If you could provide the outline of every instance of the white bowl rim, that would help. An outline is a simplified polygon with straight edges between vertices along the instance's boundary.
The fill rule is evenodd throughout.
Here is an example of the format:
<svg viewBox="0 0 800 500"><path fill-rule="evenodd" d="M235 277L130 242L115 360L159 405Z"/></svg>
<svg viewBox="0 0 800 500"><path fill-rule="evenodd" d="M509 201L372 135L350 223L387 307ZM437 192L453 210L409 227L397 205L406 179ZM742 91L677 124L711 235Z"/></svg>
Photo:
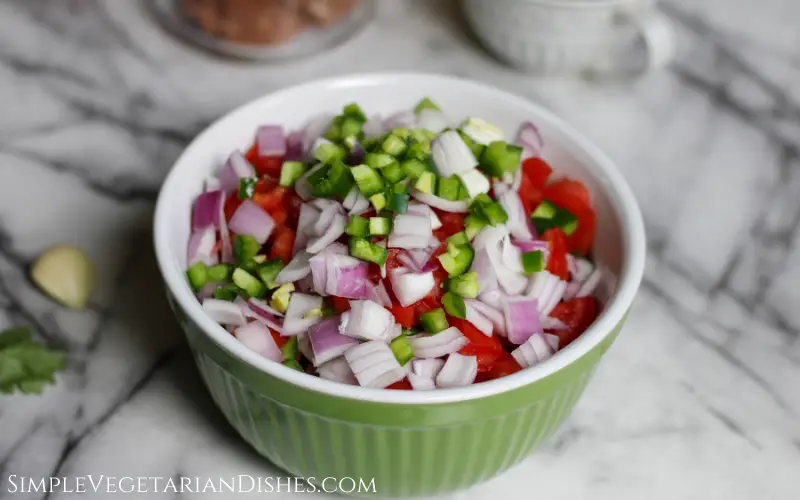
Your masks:
<svg viewBox="0 0 800 500"><path fill-rule="evenodd" d="M156 204L154 223L155 250L159 267L170 292L187 314L212 341L235 357L263 372L305 389L337 397L377 403L400 404L439 404L483 398L514 390L546 377L568 366L594 348L613 332L632 304L643 276L646 250L643 219L634 195L611 159L597 147L563 120L534 102L484 83L442 75L421 73L366 73L319 79L281 89L251 101L233 110L211 124L192 141L177 160L166 177ZM505 377L465 387L430 391L403 391L367 388L343 384L308 375L262 357L247 348L205 313L201 305L185 284L184 272L174 264L169 246L169 201L165 194L177 175L192 150L216 129L236 121L246 108L260 105L263 101L279 100L287 94L318 91L330 87L378 85L399 80L412 81L423 89L426 82L446 83L455 86L468 86L492 93L495 99L505 101L528 110L572 140L592 158L606 176L607 185L613 187L606 193L613 208L620 216L624 255L617 289L598 318L578 339L547 361Z"/></svg>

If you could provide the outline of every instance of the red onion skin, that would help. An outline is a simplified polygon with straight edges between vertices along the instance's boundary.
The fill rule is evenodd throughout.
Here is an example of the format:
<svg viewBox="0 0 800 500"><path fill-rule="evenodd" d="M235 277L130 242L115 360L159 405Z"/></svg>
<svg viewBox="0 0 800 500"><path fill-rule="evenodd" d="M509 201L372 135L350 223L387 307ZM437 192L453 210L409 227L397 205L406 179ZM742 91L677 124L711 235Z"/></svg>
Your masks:
<svg viewBox="0 0 800 500"><path fill-rule="evenodd" d="M266 125L258 128L256 135L256 140L259 156L264 157L284 157L286 154L286 142L284 135L283 127L278 125Z"/></svg>
<svg viewBox="0 0 800 500"><path fill-rule="evenodd" d="M196 199L192 217L192 229L204 229L208 227L218 228L221 209L224 197L223 191L218 190L201 193Z"/></svg>

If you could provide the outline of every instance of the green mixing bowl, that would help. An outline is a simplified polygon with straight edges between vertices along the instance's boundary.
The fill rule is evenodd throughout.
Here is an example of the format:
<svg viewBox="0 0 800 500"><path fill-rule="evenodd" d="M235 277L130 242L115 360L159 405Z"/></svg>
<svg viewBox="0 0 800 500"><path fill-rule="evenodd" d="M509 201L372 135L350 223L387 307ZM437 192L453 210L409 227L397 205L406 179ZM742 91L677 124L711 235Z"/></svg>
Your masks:
<svg viewBox="0 0 800 500"><path fill-rule="evenodd" d="M483 84L442 76L414 74L382 74L353 76L311 82L265 96L226 115L197 137L175 164L162 189L155 214L155 242L158 261L175 314L186 333L202 377L227 420L251 446L277 466L322 488L330 488L342 478L354 478L354 495L415 496L451 492L485 481L522 460L547 439L565 420L591 378L597 363L616 337L640 283L644 267L645 241L642 219L634 197L611 160L561 120L531 102ZM538 125L546 143L543 155L560 174L580 179L589 187L598 216L597 238L592 252L595 261L609 271L597 294L604 307L601 316L581 337L546 362L504 378L463 388L429 391L388 391L344 385L306 375L265 359L246 348L205 314L183 277L193 198L202 190L204 178L217 171L232 150L248 148L258 124L279 123L290 129L300 127L306 119L323 112L336 113L345 103L358 102L366 111L386 114L409 108L423 96L431 96L455 121L471 115L485 118L511 132L527 119Z"/></svg>

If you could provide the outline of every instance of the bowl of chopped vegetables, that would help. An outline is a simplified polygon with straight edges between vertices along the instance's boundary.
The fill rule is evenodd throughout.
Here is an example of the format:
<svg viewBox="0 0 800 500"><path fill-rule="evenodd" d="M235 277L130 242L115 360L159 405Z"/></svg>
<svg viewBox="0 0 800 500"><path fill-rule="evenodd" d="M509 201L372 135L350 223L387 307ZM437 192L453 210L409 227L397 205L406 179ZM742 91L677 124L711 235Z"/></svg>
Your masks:
<svg viewBox="0 0 800 500"><path fill-rule="evenodd" d="M336 78L306 83L262 97L226 115L198 136L173 166L160 193L155 216L155 246L170 302L186 334L203 380L228 421L254 449L280 467L315 484L327 477L374 479L377 493L384 496L428 495L462 489L492 477L525 458L558 428L583 392L597 364L620 330L643 275L645 248L642 219L634 197L610 159L561 120L534 103L483 84L443 76L412 74L379 74Z"/></svg>

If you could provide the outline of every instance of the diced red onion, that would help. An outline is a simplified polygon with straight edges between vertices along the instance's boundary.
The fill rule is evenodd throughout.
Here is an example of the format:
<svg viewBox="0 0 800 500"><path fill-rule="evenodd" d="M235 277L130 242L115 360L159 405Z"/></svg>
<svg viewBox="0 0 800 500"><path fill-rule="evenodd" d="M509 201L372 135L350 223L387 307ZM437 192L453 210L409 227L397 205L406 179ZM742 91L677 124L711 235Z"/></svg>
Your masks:
<svg viewBox="0 0 800 500"><path fill-rule="evenodd" d="M288 264L280 271L275 280L276 284L280 285L288 283L292 283L300 280L311 274L311 268L310 259L312 255L306 252L301 251L296 254Z"/></svg>
<svg viewBox="0 0 800 500"><path fill-rule="evenodd" d="M493 332L494 332L505 337L506 333L505 319L501 309L503 303L499 301L496 303L500 304L500 308L492 306L482 300L474 299L466 299L465 303L474 309L490 321L493 327Z"/></svg>
<svg viewBox="0 0 800 500"><path fill-rule="evenodd" d="M269 237L275 227L275 223L271 216L258 205L250 200L245 200L236 210L229 224L230 230L237 234L250 235L260 244L264 244Z"/></svg>
<svg viewBox="0 0 800 500"><path fill-rule="evenodd" d="M508 214L508 219L507 226L512 236L515 238L523 240L531 240L533 237L528 227L528 218L525 212L521 201L516 191L508 191L499 196L498 200Z"/></svg>
<svg viewBox="0 0 800 500"><path fill-rule="evenodd" d="M306 251L310 253L315 254L320 252L333 243L344 234L347 222L347 217L336 212L330 225L321 236L310 238Z"/></svg>
<svg viewBox="0 0 800 500"><path fill-rule="evenodd" d="M430 236L408 235L400 235L392 233L389 237L388 242L388 248L397 248L411 250L426 249L430 244L431 239Z"/></svg>
<svg viewBox="0 0 800 500"><path fill-rule="evenodd" d="M416 357L423 358L437 358L448 354L455 353L470 342L456 327L450 327L434 335L427 335L409 339L409 342Z"/></svg>
<svg viewBox="0 0 800 500"><path fill-rule="evenodd" d="M288 134L286 138L286 146L285 161L303 161L305 157L303 146L304 130L295 130Z"/></svg>
<svg viewBox="0 0 800 500"><path fill-rule="evenodd" d="M566 281L559 280L555 288L554 289L549 301L541 307L541 315L549 315L562 299L567 285Z"/></svg>
<svg viewBox="0 0 800 500"><path fill-rule="evenodd" d="M263 300L252 298L247 300L253 308L258 309L277 318L281 318L285 314L271 307Z"/></svg>
<svg viewBox="0 0 800 500"><path fill-rule="evenodd" d="M547 262L549 255L549 245L547 241L539 240L528 241L520 240L512 240L512 243L516 246L523 252L542 251L544 255L544 262Z"/></svg>
<svg viewBox="0 0 800 500"><path fill-rule="evenodd" d="M342 333L347 336L364 340L380 340L386 342L393 332L394 320L392 313L379 304L369 300L354 300L350 302L350 309L346 327Z"/></svg>
<svg viewBox="0 0 800 500"><path fill-rule="evenodd" d="M518 247L512 244L508 238L505 238L501 243L501 253L503 266L508 269L516 273L521 274L523 273L522 260L522 253ZM526 285L522 285L523 290Z"/></svg>
<svg viewBox="0 0 800 500"><path fill-rule="evenodd" d="M562 298L564 301L568 301L574 299L581 287L581 283L577 282L570 282L566 285L564 294Z"/></svg>
<svg viewBox="0 0 800 500"><path fill-rule="evenodd" d="M343 207L352 215L357 215L362 213L368 209L370 205L369 201L363 196L358 188L354 187L343 201Z"/></svg>
<svg viewBox="0 0 800 500"><path fill-rule="evenodd" d="M406 110L404 111L400 111L389 116L384 121L384 127L387 131L398 127L409 128L416 122L416 115L410 110Z"/></svg>
<svg viewBox="0 0 800 500"><path fill-rule="evenodd" d="M422 109L416 117L416 121L415 128L428 130L438 134L444 129L448 127L448 121L445 115L440 111L432 109Z"/></svg>
<svg viewBox="0 0 800 500"><path fill-rule="evenodd" d="M369 284L368 269L368 264L365 262L346 255L332 254L326 255L326 267L325 290L327 294L352 299L367 299L367 288Z"/></svg>
<svg viewBox="0 0 800 500"><path fill-rule="evenodd" d="M425 358L421 359L414 359L410 362L413 373L421 377L433 379L438 375L445 363L444 360L436 358Z"/></svg>
<svg viewBox="0 0 800 500"><path fill-rule="evenodd" d="M362 129L366 138L371 138L380 136L384 134L390 130L385 127L383 119L379 116L373 116L368 119L363 125Z"/></svg>
<svg viewBox="0 0 800 500"><path fill-rule="evenodd" d="M546 271L541 271L532 276L526 295L527 297L537 299L540 309L540 313L544 316L548 315L563 297L566 290L567 284L556 276Z"/></svg>
<svg viewBox="0 0 800 500"><path fill-rule="evenodd" d="M486 268L486 261L487 257L497 281L506 293L513 295L517 295L523 292L528 282L525 276L523 275L518 250L511 245L507 229L501 225L494 227L489 226L480 231L473 241L473 246L476 251L474 267L479 276L479 286L483 280L490 290L492 286L491 275Z"/></svg>
<svg viewBox="0 0 800 500"><path fill-rule="evenodd" d="M247 321L243 312L240 306L232 302L210 298L204 300L202 306L206 313L214 320L222 325L241 326L245 325Z"/></svg>
<svg viewBox="0 0 800 500"><path fill-rule="evenodd" d="M192 229L204 229L209 227L218 228L219 224L220 215L222 211L221 205L223 205L224 195L221 190L207 192L201 193L196 199L194 205L192 221Z"/></svg>
<svg viewBox="0 0 800 500"><path fill-rule="evenodd" d="M308 315L312 311L322 307L323 303L323 299L319 296L295 292L291 294L288 308L281 332L283 336L294 336L304 332L321 319L315 315Z"/></svg>
<svg viewBox="0 0 800 500"><path fill-rule="evenodd" d="M513 179L510 188L512 192L518 193L520 189L523 175L523 170L520 165L516 170L513 175ZM533 224L528 224L531 225Z"/></svg>
<svg viewBox="0 0 800 500"><path fill-rule="evenodd" d="M348 251L346 246L338 242L331 245L321 252L310 259L311 271L313 282L313 288L315 292L324 296L328 294L326 290L328 270L327 259L329 255L347 255Z"/></svg>
<svg viewBox="0 0 800 500"><path fill-rule="evenodd" d="M340 316L336 316L319 321L308 329L308 335L314 355L314 365L318 366L340 356L353 347L359 345L357 340L339 333Z"/></svg>
<svg viewBox="0 0 800 500"><path fill-rule="evenodd" d="M413 273L401 268L392 269L389 274L393 292L400 303L404 307L408 306L426 297L435 286L435 282L433 272L421 273Z"/></svg>
<svg viewBox="0 0 800 500"><path fill-rule="evenodd" d="M539 310L536 299L522 298L509 298L503 305L503 311L505 320L508 342L519 345L526 341L533 333L542 333Z"/></svg>
<svg viewBox="0 0 800 500"><path fill-rule="evenodd" d="M265 125L258 128L256 134L256 143L259 157L279 157L283 158L286 154L286 140L284 136L284 131L282 126L278 125Z"/></svg>
<svg viewBox="0 0 800 500"><path fill-rule="evenodd" d="M411 385L413 390L423 391L424 390L435 390L436 386L434 380L435 379L420 376L412 372L407 374L407 377Z"/></svg>
<svg viewBox="0 0 800 500"><path fill-rule="evenodd" d="M360 385L366 387L383 388L401 380L406 376L405 370L401 367L388 345L380 341L370 341L352 347L345 353L345 357Z"/></svg>
<svg viewBox="0 0 800 500"><path fill-rule="evenodd" d="M425 193L412 187L409 191L410 196L420 202L432 207L446 212L459 213L468 213L468 201L449 201L434 195Z"/></svg>
<svg viewBox="0 0 800 500"><path fill-rule="evenodd" d="M556 335L545 333L544 336L545 340L550 347L554 353L558 351L559 344L561 339Z"/></svg>
<svg viewBox="0 0 800 500"><path fill-rule="evenodd" d="M358 385L358 382L349 365L344 357L337 357L317 367L317 372L321 378L349 385Z"/></svg>
<svg viewBox="0 0 800 500"><path fill-rule="evenodd" d="M517 362L524 368L533 366L550 358L555 352L543 335L539 334L535 334L530 337L526 341L511 353Z"/></svg>
<svg viewBox="0 0 800 500"><path fill-rule="evenodd" d="M390 307L392 303L391 299L382 280L377 285L367 284L367 299L378 303L386 307Z"/></svg>
<svg viewBox="0 0 800 500"><path fill-rule="evenodd" d="M303 151L307 156L306 160L314 156L310 154L313 145L318 138L329 128L332 117L331 115L323 114L310 119L303 128Z"/></svg>
<svg viewBox="0 0 800 500"><path fill-rule="evenodd" d="M234 332L235 337L246 346L258 354L266 358L276 362L280 362L284 359L281 350L276 343L267 327L257 322L253 322L236 328Z"/></svg>
<svg viewBox="0 0 800 500"><path fill-rule="evenodd" d="M208 192L217 191L221 190L221 183L218 177L210 176L205 179L204 186L204 192Z"/></svg>
<svg viewBox="0 0 800 500"><path fill-rule="evenodd" d="M448 357L442 369L436 377L436 386L439 388L451 388L468 386L472 384L476 378L478 369L476 356L464 356L457 353L451 353Z"/></svg>
<svg viewBox="0 0 800 500"><path fill-rule="evenodd" d="M432 157L440 176L445 177L449 177L453 175L467 173L477 166L478 162L470 149L456 131L451 130L442 134L432 142L431 149Z"/></svg>
<svg viewBox="0 0 800 500"><path fill-rule="evenodd" d="M297 343L299 352L307 359L314 365L314 356L307 330L297 335Z"/></svg>
<svg viewBox="0 0 800 500"><path fill-rule="evenodd" d="M466 320L474 326L486 336L492 336L493 332L493 322L476 309L470 302L465 302L466 308Z"/></svg>
<svg viewBox="0 0 800 500"><path fill-rule="evenodd" d="M278 332L282 331L282 325L279 319L269 312L254 304L238 296L234 303L238 305L242 310L245 317L253 319Z"/></svg>
<svg viewBox="0 0 800 500"><path fill-rule="evenodd" d="M222 170L220 174L220 182L222 190L226 193L233 191L238 190L240 183L240 179L255 177L256 173L254 168L242 154L241 152L236 151L231 154Z"/></svg>
<svg viewBox="0 0 800 500"><path fill-rule="evenodd" d="M298 221L298 229L297 233L309 236L313 235L314 226L317 220L319 220L321 213L317 208L308 203L303 203L300 207L300 211Z"/></svg>
<svg viewBox="0 0 800 500"><path fill-rule="evenodd" d="M309 201L312 197L312 187L309 182L307 178L325 166L321 163L316 165L309 170L299 179L295 183L294 187L296 192L304 201Z"/></svg>
<svg viewBox="0 0 800 500"><path fill-rule="evenodd" d="M398 323L394 323L389 332L389 341L393 340L403 335L403 329L402 325ZM408 369L405 371L409 371Z"/></svg>
<svg viewBox="0 0 800 500"><path fill-rule="evenodd" d="M477 273L477 283L481 292L486 292L497 289L497 277L486 249L476 249L474 259L469 271Z"/></svg>
<svg viewBox="0 0 800 500"><path fill-rule="evenodd" d="M297 291L304 293L315 293L313 279L310 274L295 282L295 287Z"/></svg>
<svg viewBox="0 0 800 500"><path fill-rule="evenodd" d="M592 295L599 284L602 278L602 271L598 268L591 274L581 286L575 297L578 298L586 297Z"/></svg>
<svg viewBox="0 0 800 500"><path fill-rule="evenodd" d="M517 138L517 144L523 147L522 160L532 157L537 157L541 155L544 143L543 139L537 127L532 122L524 122L520 127Z"/></svg>
<svg viewBox="0 0 800 500"><path fill-rule="evenodd" d="M500 197L509 191L510 187L507 183L498 180L493 182L493 191L496 198Z"/></svg>
<svg viewBox="0 0 800 500"><path fill-rule="evenodd" d="M347 161L348 165L358 165L362 163L366 154L366 151L363 146L359 142L355 142L350 149L349 155Z"/></svg>
<svg viewBox="0 0 800 500"><path fill-rule="evenodd" d="M224 199L220 209L219 225L221 246L221 261L224 263L229 263L233 261L233 254L232 250L231 237L224 211Z"/></svg>
<svg viewBox="0 0 800 500"><path fill-rule="evenodd" d="M543 330L549 330L554 331L563 330L567 329L567 325L563 322L557 318L549 316L545 316L541 318L541 325Z"/></svg>
<svg viewBox="0 0 800 500"><path fill-rule="evenodd" d="M311 228L310 234L314 236L319 236L325 233L331 225L336 214L344 214L344 211L341 205L334 201L330 200L319 199L314 202L320 202L324 201L328 203L317 203L314 207L322 211L321 212L318 218L313 224Z"/></svg>
<svg viewBox="0 0 800 500"><path fill-rule="evenodd" d="M188 242L187 261L187 266L191 266L198 262L203 262L205 265L210 266L218 263L218 259L217 255L214 251L216 244L216 232L213 227L207 227L203 229L197 229L193 231Z"/></svg>

